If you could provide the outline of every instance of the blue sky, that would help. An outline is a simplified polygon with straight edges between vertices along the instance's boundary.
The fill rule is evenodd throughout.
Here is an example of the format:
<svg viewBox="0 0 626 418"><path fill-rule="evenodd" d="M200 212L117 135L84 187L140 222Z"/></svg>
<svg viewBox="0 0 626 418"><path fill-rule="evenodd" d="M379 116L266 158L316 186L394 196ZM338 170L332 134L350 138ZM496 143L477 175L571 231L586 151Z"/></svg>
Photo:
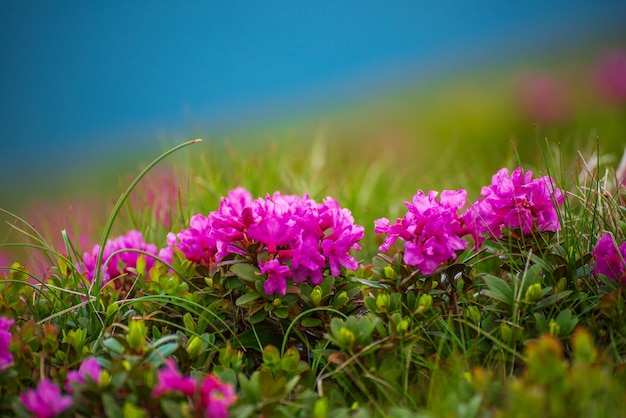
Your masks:
<svg viewBox="0 0 626 418"><path fill-rule="evenodd" d="M487 58L498 53L529 52L540 45L563 42L602 27L626 23L626 2L609 0L583 1L466 2L376 1L183 1L24 1L4 2L0 19L0 154L2 158L0 173L4 185L28 174L35 177L110 158L132 146L157 142L164 132L183 141L191 127L201 126L208 137L239 128L249 118L270 110L283 115L312 103L332 103L387 78L427 68L431 73L459 58Z"/></svg>

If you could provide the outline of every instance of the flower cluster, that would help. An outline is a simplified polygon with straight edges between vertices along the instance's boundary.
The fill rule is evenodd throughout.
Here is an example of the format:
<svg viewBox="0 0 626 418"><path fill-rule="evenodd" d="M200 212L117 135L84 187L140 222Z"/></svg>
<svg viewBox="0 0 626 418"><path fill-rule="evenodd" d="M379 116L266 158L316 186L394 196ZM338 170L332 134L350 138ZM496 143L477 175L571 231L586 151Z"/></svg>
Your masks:
<svg viewBox="0 0 626 418"><path fill-rule="evenodd" d="M601 58L597 64L595 70L595 78L596 84L600 92L609 103L620 105L626 103L626 51L615 51Z"/></svg>
<svg viewBox="0 0 626 418"><path fill-rule="evenodd" d="M382 251L388 251L391 245L399 238L405 241L403 260L408 265L417 266L423 274L432 274L443 262L456 259L457 251L467 249L467 243L462 237L469 234L474 238L475 248L479 248L486 236L497 239L503 236L506 230L518 230L525 235L543 231L556 231L560 229L557 206L563 204L563 192L554 186L554 181L548 176L532 179L532 172L517 168L510 176L508 169L502 168L492 178L492 184L481 189L482 198L478 199L463 215L459 216L458 212L466 203L467 194L465 190L444 190L437 201L438 192L430 191L426 194L420 189L411 202L404 202L409 211L393 224L386 218L381 218L375 221L375 233L388 234L383 244L378 248Z"/></svg>
<svg viewBox="0 0 626 418"><path fill-rule="evenodd" d="M131 270L136 268L139 257L144 257L146 264L146 270L149 270L155 262L154 258L141 253L142 252L156 256L159 252L155 244L146 243L141 233L135 230L132 230L126 234L107 241L103 253L101 269L102 281L103 285L123 274L134 274ZM96 268L97 259L100 249L100 245L95 245L91 252L85 252L83 258L83 271L86 277L89 281L93 281ZM116 281L116 289L120 286Z"/></svg>
<svg viewBox="0 0 626 418"><path fill-rule="evenodd" d="M72 371L68 372L65 386L67 391L70 393L74 393L74 386L78 384L82 384L86 383L88 378L97 383L99 382L101 373L101 367L95 358L89 357L83 361L81 365L77 371Z"/></svg>
<svg viewBox="0 0 626 418"><path fill-rule="evenodd" d="M508 169L504 168L500 170L493 176L491 185L482 188L481 195L484 197L477 200L462 217L468 232L474 237L476 249L482 244L485 236L492 238L501 238L506 230L519 230L525 235L543 231L560 231L560 225L556 206L561 205L564 199L562 191L554 186L554 180L547 175L533 180L531 171L524 172L521 167L516 169L509 175Z"/></svg>
<svg viewBox="0 0 626 418"><path fill-rule="evenodd" d="M166 392L177 392L197 401L199 400L199 408L205 411L207 417L216 418L226 418L228 415L228 408L236 401L236 397L233 386L227 383L223 383L219 378L214 375L210 375L200 381L188 376L181 375L172 359L167 359L165 368L157 372L157 384L154 388L152 394L155 398Z"/></svg>
<svg viewBox="0 0 626 418"><path fill-rule="evenodd" d="M10 366L13 362L13 356L9 351L9 347L11 342L12 336L9 330L14 321L5 317L0 317L0 372Z"/></svg>
<svg viewBox="0 0 626 418"><path fill-rule="evenodd" d="M73 405L73 400L71 396L62 395L59 387L53 382L43 378L38 384L36 389L29 389L20 395L20 397L25 407L38 418L51 418L61 413Z"/></svg>
<svg viewBox="0 0 626 418"><path fill-rule="evenodd" d="M466 249L467 243L460 237L461 227L458 211L466 202L467 194L465 190L444 190L437 201L438 192L429 191L427 195L420 189L411 202L405 202L408 211L402 219L398 219L392 226L388 218L382 218L375 221L375 232L389 235L379 249L386 252L399 237L405 241L404 262L409 265L418 267L423 274L432 274L442 262L456 258L456 251Z"/></svg>
<svg viewBox="0 0 626 418"><path fill-rule="evenodd" d="M351 249L361 249L357 242L364 236L364 227L355 224L350 211L341 207L329 196L320 205L307 196L282 195L278 192L253 200L249 192L242 188L236 188L223 198L218 209L207 216L199 214L191 218L190 227L176 234L169 233L167 239L168 248L161 250L160 255L164 260L171 260L175 247L182 252L189 261L210 266L220 262L227 254L247 254L248 248L255 248L261 272L267 275L264 287L267 294L277 293L282 295L286 294L287 278L291 278L296 284L309 280L314 286L322 281L324 268L329 268L331 275L340 275L340 268L357 269L359 264L349 253Z"/></svg>
<svg viewBox="0 0 626 418"><path fill-rule="evenodd" d="M593 256L596 262L593 270L595 274L602 274L607 276L616 281L626 284L626 241L616 245L611 234L605 232L598 241L593 251Z"/></svg>

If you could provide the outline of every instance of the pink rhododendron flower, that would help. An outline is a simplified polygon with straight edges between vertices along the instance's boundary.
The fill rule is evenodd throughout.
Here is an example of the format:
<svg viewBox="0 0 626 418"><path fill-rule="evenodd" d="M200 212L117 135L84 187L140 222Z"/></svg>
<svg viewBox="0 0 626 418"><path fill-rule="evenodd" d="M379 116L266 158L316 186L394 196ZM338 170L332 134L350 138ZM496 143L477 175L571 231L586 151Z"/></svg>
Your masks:
<svg viewBox="0 0 626 418"><path fill-rule="evenodd" d="M54 383L45 379L39 382L36 389L29 389L20 395L20 397L25 407L38 418L51 418L61 413L73 405L73 399L69 396L62 395L59 387Z"/></svg>
<svg viewBox="0 0 626 418"><path fill-rule="evenodd" d="M594 80L599 92L606 101L612 104L619 105L626 102L626 51L615 51L600 58L594 71Z"/></svg>
<svg viewBox="0 0 626 418"><path fill-rule="evenodd" d="M267 279L264 284L264 289L267 294L277 293L281 295L285 295L287 283L286 279L292 275L290 268L287 266L280 264L279 260L275 259L265 262L260 262L260 272L267 275Z"/></svg>
<svg viewBox="0 0 626 418"><path fill-rule="evenodd" d="M626 284L626 241L616 246L610 233L604 233L598 241L593 251L593 256L596 262L593 270L595 274L602 274L607 276L616 281Z"/></svg>
<svg viewBox="0 0 626 418"><path fill-rule="evenodd" d="M158 252L157 248L154 244L146 243L142 235L139 231L132 230L126 234L107 241L103 253L101 273L103 279L101 284L105 284L111 280L125 273L130 273L129 268L136 268L138 258L143 254L133 251L123 251L126 250L140 250L156 256ZM98 254L100 250L100 245L95 245L91 252L84 253L83 259L85 276L91 281L94 279ZM146 270L150 269L156 260L149 256L143 255L146 261ZM121 251L114 255L116 251Z"/></svg>
<svg viewBox="0 0 626 418"><path fill-rule="evenodd" d="M391 245L399 238L405 241L405 250L403 258L405 264L418 267L423 274L431 274L438 268L441 263L456 258L456 251L467 249L467 243L460 237L461 225L457 211L465 204L467 194L465 190L454 191L450 190L443 190L438 201L438 192L430 190L427 196L421 189L417 193L413 198L412 202L405 202L408 211L403 218L399 219L392 225L387 218L382 218L375 221L375 232L389 235L379 249L383 251L388 251Z"/></svg>
<svg viewBox="0 0 626 418"><path fill-rule="evenodd" d="M166 392L172 391L180 393L196 401L199 400L200 404L194 404L198 408L202 408L208 418L226 418L228 415L228 409L237 399L232 385L223 383L216 375L210 375L201 381L187 376L182 376L177 369L172 359L166 359L166 368L157 372L157 378L158 382L152 392L152 396L157 397ZM199 398L195 395L199 394Z"/></svg>
<svg viewBox="0 0 626 418"><path fill-rule="evenodd" d="M175 391L180 392L187 396L193 396L196 390L196 381L192 378L187 376L187 377L182 376L178 370L173 359L166 359L165 362L166 368L157 372L157 384L154 388L152 394L155 398L159 396L163 393L169 391Z"/></svg>
<svg viewBox="0 0 626 418"><path fill-rule="evenodd" d="M12 336L9 330L14 322L14 320L2 316L0 319L0 371L4 370L12 364L14 359L12 355L9 351L9 347L11 342Z"/></svg>
<svg viewBox="0 0 626 418"><path fill-rule="evenodd" d="M545 73L535 73L525 75L518 85L518 97L522 110L526 117L536 122L547 123L560 123L568 119L571 114L572 102L568 88L562 81L552 75Z"/></svg>
<svg viewBox="0 0 626 418"><path fill-rule="evenodd" d="M100 365L95 358L89 357L83 361L81 365L77 371L69 371L67 375L66 384L66 389L69 393L73 393L72 385L76 383L86 383L86 378L89 377L94 382L98 383L100 379L101 369Z"/></svg>
<svg viewBox="0 0 626 418"><path fill-rule="evenodd" d="M502 237L505 229L514 230L519 229L525 235L545 231L556 231L560 230L557 206L563 203L563 192L559 189L554 187L554 181L548 175L533 180L531 171L525 172L521 167L516 169L509 175L508 169L504 168L498 171L492 178L491 186L483 187L481 193L483 197L479 199L463 214L462 219L466 226L465 231L474 237L476 249L482 244L485 235L495 238Z"/></svg>
<svg viewBox="0 0 626 418"><path fill-rule="evenodd" d="M228 418L228 409L237 399L232 385L221 382L219 378L213 375L211 375L205 378L200 389L202 404L206 411L206 416L212 418Z"/></svg>
<svg viewBox="0 0 626 418"><path fill-rule="evenodd" d="M210 265L219 262L229 254L246 254L246 250L253 244L257 244L257 253L264 253L270 257L266 263L259 263L263 273L268 276L264 286L267 293L285 294L287 278L291 278L296 284L309 280L314 286L322 281L324 270L328 268L331 274L338 276L341 268L358 269L358 263L348 252L360 249L358 242L364 235L364 227L354 224L354 220L349 210L341 208L332 198L326 198L321 205L306 196L282 195L278 192L252 201L251 195L243 187L229 191L228 197L223 199L218 210L206 215L197 215L193 218L191 227L176 234L170 233L168 237L168 247L160 252L164 259L171 260L173 248L179 248L186 258L196 263Z"/></svg>

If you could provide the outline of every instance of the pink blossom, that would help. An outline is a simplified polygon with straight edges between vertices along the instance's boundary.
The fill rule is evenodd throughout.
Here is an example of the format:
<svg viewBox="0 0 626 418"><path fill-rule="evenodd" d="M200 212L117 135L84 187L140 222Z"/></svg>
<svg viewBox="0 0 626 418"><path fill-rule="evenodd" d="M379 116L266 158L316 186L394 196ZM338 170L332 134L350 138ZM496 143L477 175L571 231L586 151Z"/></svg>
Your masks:
<svg viewBox="0 0 626 418"><path fill-rule="evenodd" d="M298 205L291 202L279 195L275 195L273 199L269 195L264 199L257 199L251 207L247 208L251 213L253 221L246 229L247 235L253 240L264 243L267 247L267 251L271 254L275 254L278 247L283 247L293 243L302 228L298 221Z"/></svg>
<svg viewBox="0 0 626 418"><path fill-rule="evenodd" d="M209 375L202 381L198 381L191 377L181 375L177 369L173 359L166 359L166 368L157 372L157 376L158 384L153 388L152 396L157 397L166 392L172 391L180 393L194 400L194 402L199 400L200 404L194 403L195 407L204 409L207 417L214 418L226 418L228 415L228 408L234 403L237 398L235 394L234 387L230 384L225 384L216 375ZM199 394L199 398L195 395Z"/></svg>
<svg viewBox="0 0 626 418"><path fill-rule="evenodd" d="M215 262L215 255L217 252L217 241L215 236L211 233L212 229L208 218L201 214L195 214L190 221L190 228L182 230L176 234L170 232L167 236L167 248L178 248L185 256L189 260L198 264L209 265ZM166 255L162 249L159 255L167 262L171 262L171 249Z"/></svg>
<svg viewBox="0 0 626 418"><path fill-rule="evenodd" d="M72 385L79 383L82 384L86 383L87 377L97 384L100 380L101 368L99 364L95 358L89 357L83 361L81 365L77 371L72 371L68 372L66 382L66 389L69 393L73 393Z"/></svg>
<svg viewBox="0 0 626 418"><path fill-rule="evenodd" d="M600 94L608 103L619 105L626 102L626 51L615 51L600 58L594 70L594 80Z"/></svg>
<svg viewBox="0 0 626 418"><path fill-rule="evenodd" d="M358 263L350 254L351 249L359 250L362 248L357 244L364 235L364 227L355 224L351 213L348 209L342 208L339 205L333 198L327 197L319 209L320 213L320 229L326 231L322 240L321 245L324 257L328 260L331 274L337 277L340 273L340 266L355 271L358 267Z"/></svg>
<svg viewBox="0 0 626 418"><path fill-rule="evenodd" d="M618 280L626 285L626 242L623 242L617 247L611 234L605 233L599 239L592 253L596 263L593 270L595 274L602 274L607 276L614 280Z"/></svg>
<svg viewBox="0 0 626 418"><path fill-rule="evenodd" d="M427 196L420 189L411 202L405 202L408 211L402 219L398 218L393 226L387 218L382 218L375 221L375 232L389 235L380 247L380 251L388 251L389 247L399 238L405 241L405 250L403 258L405 264L418 267L423 274L431 274L438 268L441 263L457 257L456 251L463 250L467 247L467 243L460 237L461 229L458 211L465 203L467 194L465 190L443 190L440 197L437 201L438 192L430 190Z"/></svg>
<svg viewBox="0 0 626 418"><path fill-rule="evenodd" d="M258 255L264 253L271 259L266 263L259 263L262 270L267 276L265 286L266 292L285 294L288 277L297 284L308 280L315 285L322 281L324 270L328 268L331 274L338 276L341 268L358 269L358 263L349 252L360 249L358 242L364 235L364 227L355 224L349 209L341 208L333 198L326 198L321 205L307 196L283 195L278 192L253 200L246 190L240 187L229 192L228 197L222 200L219 209L206 216L200 214L192 217L192 227L176 234L168 233L168 247L159 253L166 260L171 260L174 248L180 249L186 258L198 264L219 263L227 254L255 255L245 253L250 248L255 248Z"/></svg>
<svg viewBox="0 0 626 418"><path fill-rule="evenodd" d="M191 377L185 377L181 375L176 366L174 360L170 359L165 359L165 368L157 372L157 385L153 388L152 396L157 397L161 395L162 393L170 391L176 391L188 396L193 396L196 390L196 381Z"/></svg>
<svg viewBox="0 0 626 418"><path fill-rule="evenodd" d="M141 254L134 251L124 251L127 250L140 250L150 254L157 255L158 250L156 246L145 242L141 233L135 230L132 230L126 234L107 241L104 248L102 261L103 265L101 270L102 278L102 284L105 284L111 280L125 273L133 273L128 269L137 267L137 260ZM98 254L100 250L100 245L95 245L91 252L85 252L83 257L84 271L87 278L92 281L95 273ZM146 269L149 270L156 260L149 256L143 255L146 261ZM119 253L113 254L118 251Z"/></svg>
<svg viewBox="0 0 626 418"><path fill-rule="evenodd" d="M234 391L234 387L230 384L221 382L217 376L211 375L204 380L200 389L202 404L206 411L206 416L209 418L228 418L228 408L235 402L237 398Z"/></svg>
<svg viewBox="0 0 626 418"><path fill-rule="evenodd" d="M518 96L522 110L526 116L533 121L544 123L560 123L566 120L570 117L572 105L572 100L568 92L568 88L561 80L547 73L534 73L525 75L521 81L518 88Z"/></svg>
<svg viewBox="0 0 626 418"><path fill-rule="evenodd" d="M554 180L547 175L533 180L531 171L524 172L521 167L514 170L510 176L507 168L501 169L493 176L491 186L483 187L481 193L483 197L479 199L463 214L462 219L466 226L465 231L474 237L476 249L482 244L485 235L495 238L502 237L505 229L514 230L519 229L525 236L536 232L561 230L556 206L561 205L564 199L562 190L554 187Z"/></svg>
<svg viewBox="0 0 626 418"><path fill-rule="evenodd" d="M63 396L58 386L49 380L44 379L39 382L36 389L29 389L20 395L20 397L25 407L39 418L51 418L61 413L73 405L73 399L69 396Z"/></svg>
<svg viewBox="0 0 626 418"><path fill-rule="evenodd" d="M260 267L261 273L266 274L267 278L264 284L265 293L270 294L277 293L281 295L286 295L287 277L291 277L292 273L288 266L281 265L278 259L274 259L266 262L261 262Z"/></svg>
<svg viewBox="0 0 626 418"><path fill-rule="evenodd" d="M0 319L0 371L1 371L9 367L13 362L13 356L9 351L9 347L11 342L12 336L9 330L14 322L14 320L2 316Z"/></svg>

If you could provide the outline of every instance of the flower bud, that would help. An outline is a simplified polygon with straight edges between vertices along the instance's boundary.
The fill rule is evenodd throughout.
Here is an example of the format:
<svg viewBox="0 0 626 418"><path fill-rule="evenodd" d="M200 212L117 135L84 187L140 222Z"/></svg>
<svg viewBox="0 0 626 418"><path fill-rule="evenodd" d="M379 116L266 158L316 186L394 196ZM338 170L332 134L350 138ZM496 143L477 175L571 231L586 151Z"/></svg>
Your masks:
<svg viewBox="0 0 626 418"><path fill-rule="evenodd" d="M390 299L389 295L385 293L382 293L377 295L376 300L376 305L378 309L379 310L385 312L389 311Z"/></svg>
<svg viewBox="0 0 626 418"><path fill-rule="evenodd" d="M397 276L397 274L393 268L394 267L389 266L385 266L383 270L383 276L388 279L395 279Z"/></svg>
<svg viewBox="0 0 626 418"><path fill-rule="evenodd" d="M188 341L185 348L190 358L194 359L204 352L206 348L206 344L203 339L198 336L194 335Z"/></svg>
<svg viewBox="0 0 626 418"><path fill-rule="evenodd" d="M418 302L418 306L416 312L418 314L422 313L426 311L431 308L433 302L433 298L430 294L424 293L419 297Z"/></svg>
<svg viewBox="0 0 626 418"><path fill-rule="evenodd" d="M315 286L312 291L310 297L310 301L312 305L316 307L320 306L322 298L323 292L321 287L319 286Z"/></svg>
<svg viewBox="0 0 626 418"><path fill-rule="evenodd" d="M346 291L341 291L335 298L333 305L338 308L344 305L348 302L349 299L347 294Z"/></svg>
<svg viewBox="0 0 626 418"><path fill-rule="evenodd" d="M145 342L147 331L144 322L140 320L133 319L129 321L129 329L127 334L126 339L129 345L133 352L140 353L144 351Z"/></svg>
<svg viewBox="0 0 626 418"><path fill-rule="evenodd" d="M555 320L551 320L549 324L549 333L554 336L558 336L560 332L560 326Z"/></svg>
<svg viewBox="0 0 626 418"><path fill-rule="evenodd" d="M542 289L540 284L539 283L535 283L528 287L525 294L525 299L524 297L525 302L530 303L535 302L541 298L542 293Z"/></svg>
<svg viewBox="0 0 626 418"><path fill-rule="evenodd" d="M338 342L343 346L349 350L351 350L355 342L356 338L353 332L348 329L349 328L343 327L341 328L340 328L337 336Z"/></svg>

